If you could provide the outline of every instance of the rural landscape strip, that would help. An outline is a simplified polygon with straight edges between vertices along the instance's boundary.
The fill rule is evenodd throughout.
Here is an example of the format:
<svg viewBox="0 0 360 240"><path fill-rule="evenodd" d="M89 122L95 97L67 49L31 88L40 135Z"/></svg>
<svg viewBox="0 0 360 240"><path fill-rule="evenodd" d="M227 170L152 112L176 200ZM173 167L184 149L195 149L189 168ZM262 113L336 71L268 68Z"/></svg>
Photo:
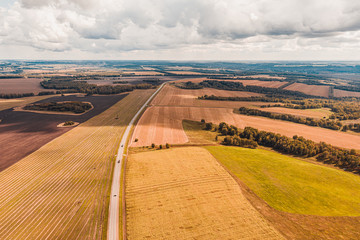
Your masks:
<svg viewBox="0 0 360 240"><path fill-rule="evenodd" d="M125 148L126 142L129 136L129 134L133 124L146 107L157 93L161 90L165 83L163 83L150 97L143 105L134 116L128 125L122 137L118 151L114 168L113 178L112 182L110 199L109 208L108 233L108 240L119 240L119 219L120 221L119 214L120 211L119 206L119 202L120 196L119 198L120 188L120 175L122 170L123 162L123 155Z"/></svg>
<svg viewBox="0 0 360 240"><path fill-rule="evenodd" d="M70 131L48 143L37 151L0 173L0 236L4 239L40 239L51 238L67 239L86 238L93 239L106 238L102 231L108 227L106 223L109 198L107 191L111 185L111 177L112 167L122 134L126 127L137 111L155 90L136 90L101 114L89 120ZM121 116L118 120L117 115Z"/></svg>
<svg viewBox="0 0 360 240"><path fill-rule="evenodd" d="M245 197L235 180L233 179L207 150L201 147L180 147L156 151L148 151L131 154L126 171L127 226L129 239L249 239L278 240L285 238L257 211Z"/></svg>

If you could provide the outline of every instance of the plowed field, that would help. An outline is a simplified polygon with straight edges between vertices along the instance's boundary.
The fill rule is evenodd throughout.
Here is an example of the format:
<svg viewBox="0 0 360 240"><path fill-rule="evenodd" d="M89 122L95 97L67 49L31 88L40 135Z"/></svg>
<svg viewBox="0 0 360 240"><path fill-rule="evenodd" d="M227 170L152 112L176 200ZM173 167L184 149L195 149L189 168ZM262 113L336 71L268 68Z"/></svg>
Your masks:
<svg viewBox="0 0 360 240"><path fill-rule="evenodd" d="M301 117L304 117L319 118L327 117L332 114L331 113L330 109L304 109L306 110L299 109L295 109L280 107L271 107L269 108L262 108L259 110L270 112L282 114L289 114Z"/></svg>
<svg viewBox="0 0 360 240"><path fill-rule="evenodd" d="M309 85L301 83L295 83L285 87L286 90L297 91L310 95L328 97L329 95L329 86L315 85Z"/></svg>
<svg viewBox="0 0 360 240"><path fill-rule="evenodd" d="M360 92L345 91L345 90L334 89L334 97L360 97Z"/></svg>
<svg viewBox="0 0 360 240"><path fill-rule="evenodd" d="M15 93L34 93L36 94L41 91L50 91L52 90L47 90L41 87L40 82L43 80L39 78L13 78L9 79L0 79L0 93L6 93L4 94Z"/></svg>
<svg viewBox="0 0 360 240"><path fill-rule="evenodd" d="M262 105L265 103L255 102L250 103L248 102L232 102L201 100L198 99L199 96L207 95L211 95L227 97L243 97L260 96L264 96L261 94L249 92L233 91L229 91L212 89L187 90L167 85L162 89L162 90L151 103L152 105L165 106L187 106L210 107L237 107L251 105Z"/></svg>

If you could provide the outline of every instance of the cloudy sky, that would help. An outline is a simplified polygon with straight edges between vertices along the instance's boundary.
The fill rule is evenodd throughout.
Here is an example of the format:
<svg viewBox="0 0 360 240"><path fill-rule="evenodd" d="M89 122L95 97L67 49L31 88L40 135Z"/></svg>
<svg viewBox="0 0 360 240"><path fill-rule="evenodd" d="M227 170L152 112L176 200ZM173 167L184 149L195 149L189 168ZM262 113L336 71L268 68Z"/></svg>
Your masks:
<svg viewBox="0 0 360 240"><path fill-rule="evenodd" d="M0 59L114 59L215 60L360 60L360 1L356 0L0 0Z"/></svg>

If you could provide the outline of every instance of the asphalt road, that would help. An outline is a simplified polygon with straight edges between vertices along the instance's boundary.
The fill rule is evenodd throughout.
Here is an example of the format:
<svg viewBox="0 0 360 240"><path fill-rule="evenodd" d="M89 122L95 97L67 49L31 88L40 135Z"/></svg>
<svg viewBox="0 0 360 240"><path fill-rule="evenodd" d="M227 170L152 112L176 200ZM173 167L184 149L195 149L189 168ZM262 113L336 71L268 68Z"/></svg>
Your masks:
<svg viewBox="0 0 360 240"><path fill-rule="evenodd" d="M121 175L123 163L125 146L129 136L132 127L134 123L138 117L143 111L147 106L156 94L161 90L165 83L163 83L149 98L145 103L134 116L127 127L124 133L120 143L114 168L110 199L109 208L108 228L107 239L110 240L119 240L119 228L120 230L119 222L120 218L119 214L120 210L119 208L120 200L120 189Z"/></svg>

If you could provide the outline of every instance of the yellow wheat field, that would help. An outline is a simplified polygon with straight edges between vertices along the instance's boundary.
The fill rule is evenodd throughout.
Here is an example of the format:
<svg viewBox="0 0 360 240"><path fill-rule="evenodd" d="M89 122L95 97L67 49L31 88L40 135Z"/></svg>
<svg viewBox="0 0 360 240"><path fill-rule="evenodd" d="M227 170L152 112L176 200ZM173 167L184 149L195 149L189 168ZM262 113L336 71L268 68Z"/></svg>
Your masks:
<svg viewBox="0 0 360 240"><path fill-rule="evenodd" d="M185 147L132 154L128 160L126 178L127 236L129 240L138 239L207 239L284 239L281 235L257 212L244 196L239 186L235 181L217 162L206 149L198 147Z"/></svg>
<svg viewBox="0 0 360 240"><path fill-rule="evenodd" d="M101 114L91 119L45 145L37 151L0 173L0 239L100 239L105 236L108 205L108 192L110 184L113 162L124 129L133 116L154 90L133 91L125 98Z"/></svg>

